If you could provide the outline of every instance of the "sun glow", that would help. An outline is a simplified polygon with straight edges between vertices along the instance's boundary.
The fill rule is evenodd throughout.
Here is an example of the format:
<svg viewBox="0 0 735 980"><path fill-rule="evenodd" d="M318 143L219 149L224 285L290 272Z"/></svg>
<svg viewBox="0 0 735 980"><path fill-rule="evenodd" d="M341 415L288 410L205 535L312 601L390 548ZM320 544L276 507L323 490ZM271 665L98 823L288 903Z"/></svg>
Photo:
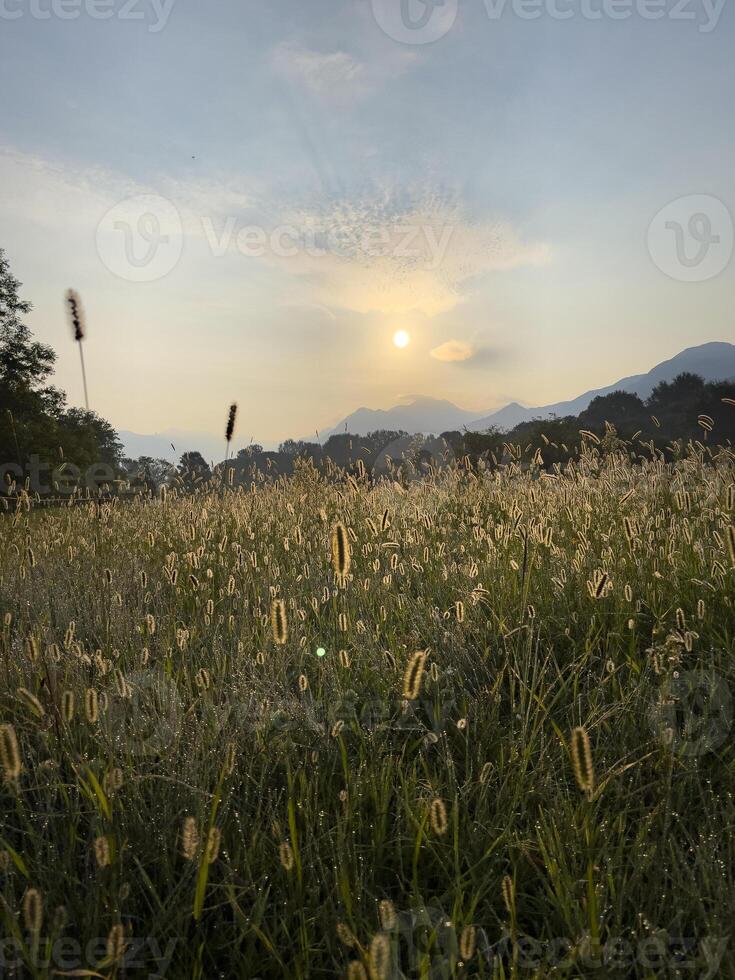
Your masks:
<svg viewBox="0 0 735 980"><path fill-rule="evenodd" d="M398 348L403 348L407 347L410 341L410 337L406 330L398 330L393 336L393 344Z"/></svg>

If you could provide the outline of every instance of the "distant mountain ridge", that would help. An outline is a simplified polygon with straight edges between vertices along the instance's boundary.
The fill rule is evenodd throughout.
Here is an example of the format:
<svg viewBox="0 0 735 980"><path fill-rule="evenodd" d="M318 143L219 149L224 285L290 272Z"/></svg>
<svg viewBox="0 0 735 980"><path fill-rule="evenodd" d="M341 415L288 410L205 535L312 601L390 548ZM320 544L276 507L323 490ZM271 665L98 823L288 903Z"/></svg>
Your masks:
<svg viewBox="0 0 735 980"><path fill-rule="evenodd" d="M660 381L670 381L679 374L687 372L699 375L707 381L720 381L735 379L735 345L725 342L710 342L684 350L645 373L624 378L603 388L590 390L573 399L539 407L524 407L515 401L492 413L480 413L459 408L450 401L425 397L385 410L361 407L349 415L333 428L319 433L322 444L332 435L347 431L354 435L364 435L380 429L405 431L409 433L438 434L445 431L460 430L480 431L493 427L505 432L524 421L581 414L595 397L620 390L635 394L645 400ZM218 461L224 457L224 440L209 433L186 432L172 429L155 435L120 431L119 436L127 456L137 458L144 455L177 462L183 452L199 450L207 461ZM245 444L236 440L232 448L233 455Z"/></svg>
<svg viewBox="0 0 735 980"><path fill-rule="evenodd" d="M492 427L506 432L522 422L553 417L576 416L586 409L594 398L619 390L635 394L645 400L660 381L670 381L683 371L699 375L706 381L719 381L735 379L735 345L725 342L711 342L688 348L645 373L624 378L603 388L590 390L573 399L539 407L525 407L513 402L494 412L481 415L461 409L452 403L429 398L421 398L408 405L402 405L386 410L358 409L323 436L348 431L355 435L364 435L376 429L404 430L410 433L438 434L443 431L460 430L480 431Z"/></svg>
<svg viewBox="0 0 735 980"><path fill-rule="evenodd" d="M594 398L619 390L638 395L642 399L647 398L660 381L670 381L681 373L687 372L699 375L706 381L724 381L735 377L735 345L724 342L711 342L699 346L688 348L668 360L657 365L647 373L628 377L606 387L588 391L574 399L536 408L523 408L515 403L475 421L467 427L475 432L494 426L501 429L511 428L521 422L552 417L576 416L586 409ZM510 425L505 422L507 418L511 419Z"/></svg>
<svg viewBox="0 0 735 980"><path fill-rule="evenodd" d="M184 452L199 451L208 463L217 462L223 459L225 454L225 443L224 434L219 438L204 432L189 432L172 429L157 434L141 434L129 431L119 431L118 436L123 445L123 452L126 457L136 459L145 456L157 459L164 459L176 464ZM235 454L245 443L234 439L231 451Z"/></svg>
<svg viewBox="0 0 735 980"><path fill-rule="evenodd" d="M347 432L357 435L365 435L370 432L382 429L401 430L411 433L420 432L431 433L467 427L476 419L478 413L459 408L451 402L427 397L418 397L411 404L399 405L387 410L373 409L362 407L353 412L335 427L321 434L324 441L334 434Z"/></svg>

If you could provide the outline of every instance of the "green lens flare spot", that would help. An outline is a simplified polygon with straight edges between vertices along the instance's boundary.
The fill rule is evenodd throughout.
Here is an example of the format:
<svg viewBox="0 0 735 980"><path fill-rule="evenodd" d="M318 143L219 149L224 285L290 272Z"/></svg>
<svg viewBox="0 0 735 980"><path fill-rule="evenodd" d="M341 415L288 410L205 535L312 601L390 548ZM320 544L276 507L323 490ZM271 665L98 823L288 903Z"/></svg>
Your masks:
<svg viewBox="0 0 735 980"><path fill-rule="evenodd" d="M323 657L326 655L326 651L323 647L319 647L316 651L316 655L319 657Z"/></svg>

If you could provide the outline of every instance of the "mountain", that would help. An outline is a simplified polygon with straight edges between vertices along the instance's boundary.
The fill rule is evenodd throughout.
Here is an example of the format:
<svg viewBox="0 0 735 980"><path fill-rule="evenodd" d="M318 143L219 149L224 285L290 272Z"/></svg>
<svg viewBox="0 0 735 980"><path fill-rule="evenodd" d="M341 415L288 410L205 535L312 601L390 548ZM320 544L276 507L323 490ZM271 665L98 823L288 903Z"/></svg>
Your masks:
<svg viewBox="0 0 735 980"><path fill-rule="evenodd" d="M643 399L647 398L659 382L673 380L679 373L688 372L699 375L707 381L735 379L735 345L723 342L712 342L684 350L672 358L657 365L646 373L624 378L606 387L590 390L573 399L539 407L523 407L515 401L494 412L482 416L459 408L451 402L429 398L419 398L410 404L396 406L387 410L358 409L331 430L323 434L323 440L332 434L347 431L356 435L364 435L377 429L404 430L410 433L439 433L445 431L468 429L476 432L493 427L505 432L525 421L540 418L575 416L584 411L595 397L621 390L636 394Z"/></svg>
<svg viewBox="0 0 735 980"><path fill-rule="evenodd" d="M123 452L126 457L136 459L142 456L164 459L176 464L184 452L199 451L208 463L221 461L225 454L225 441L223 437L217 438L210 433L198 432L188 432L172 429L156 434L140 434L128 431L119 431L118 436L123 445ZM234 455L245 443L233 440L232 451Z"/></svg>
<svg viewBox="0 0 735 980"><path fill-rule="evenodd" d="M672 358L657 365L645 374L630 376L604 388L588 391L574 399L536 408L523 408L514 403L496 412L479 419L467 426L471 430L480 431L490 427L506 430L522 421L553 417L575 416L586 409L594 398L619 390L638 395L642 399L647 398L660 381L669 381L684 372L700 375L706 381L720 381L735 378L735 345L723 342L712 342L684 350Z"/></svg>
<svg viewBox="0 0 735 980"><path fill-rule="evenodd" d="M388 410L376 410L363 407L355 411L332 429L321 434L322 442L334 434L340 434L346 431L355 435L365 435L370 432L383 429L394 430L401 430L411 433L437 433L453 429L458 430L469 426L477 418L478 413L461 409L449 401L420 396L410 404L396 406Z"/></svg>
<svg viewBox="0 0 735 980"><path fill-rule="evenodd" d="M539 407L523 407L515 401L488 415L461 409L451 402L427 397L419 397L409 404L398 405L387 410L377 410L361 407L330 430L321 433L322 444L331 435L347 431L355 435L364 435L380 429L405 431L411 433L438 434L445 431L469 429L479 432L492 426L506 432L525 420L555 416L579 415L595 397L620 390L636 394L645 400L659 382L671 380L683 372L695 373L708 381L735 379L735 345L723 342L712 342L684 350L672 358L657 365L646 373L624 378L606 387L588 391L574 399ZM145 455L177 462L184 451L199 451L208 462L223 460L224 454L224 440L209 433L186 432L172 429L158 434L146 435L123 431L119 432L126 456L136 458ZM233 456L245 443L236 441L232 448Z"/></svg>

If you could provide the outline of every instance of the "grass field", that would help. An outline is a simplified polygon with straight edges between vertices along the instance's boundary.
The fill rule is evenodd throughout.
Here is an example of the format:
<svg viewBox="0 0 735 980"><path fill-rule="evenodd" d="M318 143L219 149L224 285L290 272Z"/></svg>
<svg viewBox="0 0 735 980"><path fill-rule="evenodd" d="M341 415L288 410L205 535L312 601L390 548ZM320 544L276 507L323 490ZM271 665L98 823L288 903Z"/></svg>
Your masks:
<svg viewBox="0 0 735 980"><path fill-rule="evenodd" d="M698 447L674 464L590 447L577 462L552 476L512 465L499 472L468 472L463 465L406 485L323 479L305 466L290 480L156 500L19 512L0 517L0 916L4 938L0 975L202 978L735 976L729 940L735 909L735 788L730 695L735 665L733 457Z"/></svg>

